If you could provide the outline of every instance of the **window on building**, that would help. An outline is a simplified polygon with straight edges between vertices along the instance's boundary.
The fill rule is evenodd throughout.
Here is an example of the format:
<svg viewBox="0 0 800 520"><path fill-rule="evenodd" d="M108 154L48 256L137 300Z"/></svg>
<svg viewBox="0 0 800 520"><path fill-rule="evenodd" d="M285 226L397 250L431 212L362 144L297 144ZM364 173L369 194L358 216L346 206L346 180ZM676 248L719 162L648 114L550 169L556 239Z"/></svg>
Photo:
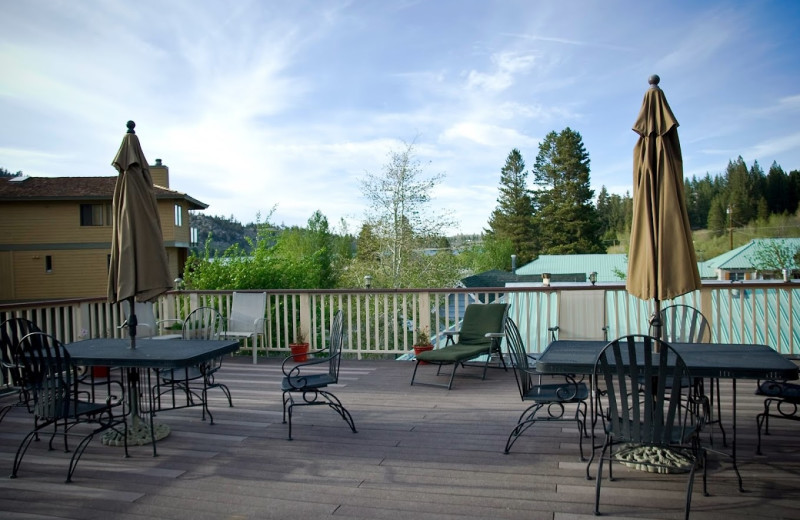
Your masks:
<svg viewBox="0 0 800 520"><path fill-rule="evenodd" d="M51 273L53 269L53 264L52 255L46 255L45 258L45 272L47 273Z"/></svg>
<svg viewBox="0 0 800 520"><path fill-rule="evenodd" d="M182 207L180 204L176 204L175 207L175 226L177 227L181 227L182 225Z"/></svg>
<svg viewBox="0 0 800 520"><path fill-rule="evenodd" d="M80 204L80 226L111 226L111 206L107 204Z"/></svg>

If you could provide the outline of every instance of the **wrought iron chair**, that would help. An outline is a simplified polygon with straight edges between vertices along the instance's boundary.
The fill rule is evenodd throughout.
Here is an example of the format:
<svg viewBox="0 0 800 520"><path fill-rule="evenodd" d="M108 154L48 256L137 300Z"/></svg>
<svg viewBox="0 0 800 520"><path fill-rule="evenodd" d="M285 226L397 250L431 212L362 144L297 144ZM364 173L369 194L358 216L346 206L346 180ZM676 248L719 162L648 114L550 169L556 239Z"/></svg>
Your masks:
<svg viewBox="0 0 800 520"><path fill-rule="evenodd" d="M290 355L283 360L282 369L284 376L282 381L283 423L287 423L288 415L288 440L292 440L292 426L293 408L297 406L326 405L340 415L354 433L357 432L352 416L337 397L325 389L330 385L338 383L339 371L344 337L343 328L343 313L340 309L335 315L331 325L329 343L328 348L312 352L314 358L308 361L300 363L294 363L294 357ZM327 364L327 370L322 372L313 367L322 367ZM296 393L303 398L297 401L293 398Z"/></svg>
<svg viewBox="0 0 800 520"><path fill-rule="evenodd" d="M466 307L460 330L446 332L447 339L444 347L423 352L416 356L416 362L410 384L414 385L418 367L423 361L437 366L436 376L440 375L441 367L445 365L453 365L448 384L426 383L417 383L445 387L451 389L456 370L459 365L463 366L469 361L486 355L482 378L485 379L488 367L493 355L498 355L503 368L507 370L501 349L501 341L504 335L503 328L509 305L505 304L493 303L495 304L471 304ZM458 341L454 341L454 336L458 336Z"/></svg>
<svg viewBox="0 0 800 520"><path fill-rule="evenodd" d="M691 306L683 304L674 304L661 309L661 339L669 343L708 343L711 339L711 330L708 322L704 315L697 309ZM721 403L719 399L720 382L718 378L710 378L709 383L709 394L705 393L705 381L701 378L695 378L694 385L697 392L702 395L708 395L710 411L715 411L716 415L710 414L706 419L706 425L718 425L723 438L723 445L727 447L727 436L721 421ZM710 438L713 446L713 429Z"/></svg>
<svg viewBox="0 0 800 520"><path fill-rule="evenodd" d="M74 450L68 468L66 482L70 482L80 458L94 436L112 428L123 436L125 454L128 458L127 443L127 425L125 413L115 414L115 408L123 403L123 395L113 395L110 390L103 402L89 401L80 398L78 368L72 363L67 351L60 342L53 337L41 332L32 332L21 339L18 359L26 382L30 387L32 407L35 418L34 428L24 437L15 455L11 477L17 476L22 460L31 442L45 427L55 426L50 438L49 449L54 450L53 443L60 427L64 438L65 453L69 451L68 438L73 432L73 428L81 424L91 424L95 426L88 434L82 429L75 430L81 438Z"/></svg>
<svg viewBox="0 0 800 520"><path fill-rule="evenodd" d="M0 324L0 370L2 370L2 381L17 394L17 401L0 408L0 422L9 411L22 406L32 413L30 386L24 379L24 375L19 357L20 340L29 333L41 331L32 321L22 318L10 318Z"/></svg>
<svg viewBox="0 0 800 520"><path fill-rule="evenodd" d="M690 388L681 385L682 380L692 380L689 371L680 355L665 341L646 335L629 335L614 340L607 344L599 354L593 370L594 395L605 395L605 406L598 400L598 407L605 431L605 438L598 464L596 485L595 514L600 514L599 507L604 462L609 461L608 478L613 481L612 463L617 462L637 469L655 473L689 472L684 517L689 517L695 472L699 466L703 468L703 492L707 495L706 453L699 440L707 403L700 402L706 397L696 395Z"/></svg>
<svg viewBox="0 0 800 520"><path fill-rule="evenodd" d="M762 429L765 435L769 435L769 422L770 418L800 421L800 384L771 380L759 382L755 395L766 396L764 403L764 411L756 416L758 438L756 453L762 455L761 447Z"/></svg>
<svg viewBox="0 0 800 520"><path fill-rule="evenodd" d="M258 341L259 336L265 337L265 326L266 292L253 293L249 292L233 292L232 305L230 315L227 321L224 338L243 338L246 342L249 338L253 353L253 362L257 360Z"/></svg>
<svg viewBox="0 0 800 520"><path fill-rule="evenodd" d="M187 401L192 405L199 399L202 406L202 419L209 415L210 423L214 424L213 415L209 412L207 394L209 389L218 388L223 392L228 401L230 407L233 407L231 394L227 385L216 381L215 376L221 367L223 360L221 356L200 365L191 366L184 369L175 369L162 372L154 394L157 398L157 409L162 409L162 396L167 393L171 393L172 407L176 406L175 390L183 392ZM192 339L215 340L225 336L225 321L216 309L209 307L200 307L191 312L183 322L182 339ZM166 342L164 348L169 348Z"/></svg>
<svg viewBox="0 0 800 520"><path fill-rule="evenodd" d="M512 319L506 318L505 337L515 374L517 384L522 401L533 403L520 414L516 427L510 433L504 450L506 455L520 436L537 422L562 421L574 421L578 427L580 458L584 461L583 446L583 437L587 435L586 430L587 400L589 393L587 385L573 376L565 376L563 382L542 384L540 375L529 364L529 359L518 328ZM574 416L566 415L565 405L576 404ZM539 382L535 384L534 377Z"/></svg>

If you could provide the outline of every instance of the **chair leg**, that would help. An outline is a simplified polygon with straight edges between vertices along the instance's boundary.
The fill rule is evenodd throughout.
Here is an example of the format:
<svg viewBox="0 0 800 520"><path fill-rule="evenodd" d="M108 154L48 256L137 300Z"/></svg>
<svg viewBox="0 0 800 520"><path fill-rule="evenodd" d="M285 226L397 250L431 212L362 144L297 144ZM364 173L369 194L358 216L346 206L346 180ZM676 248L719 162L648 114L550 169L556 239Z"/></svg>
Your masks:
<svg viewBox="0 0 800 520"><path fill-rule="evenodd" d="M413 386L415 378L417 371L418 366L419 368L420 362L421 361L417 360L413 371L411 380L410 385Z"/></svg>
<svg viewBox="0 0 800 520"><path fill-rule="evenodd" d="M34 430L27 434L21 443L17 450L12 468L12 472L9 478L16 478L20 466L23 458L30 444L37 432L38 431Z"/></svg>

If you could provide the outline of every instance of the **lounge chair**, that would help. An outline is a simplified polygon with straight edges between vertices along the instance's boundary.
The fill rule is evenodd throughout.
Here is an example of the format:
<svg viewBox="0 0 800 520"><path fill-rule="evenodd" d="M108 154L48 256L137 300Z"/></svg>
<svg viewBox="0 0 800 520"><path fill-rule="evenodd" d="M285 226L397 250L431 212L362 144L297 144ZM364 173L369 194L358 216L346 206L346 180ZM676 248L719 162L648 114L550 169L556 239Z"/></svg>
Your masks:
<svg viewBox="0 0 800 520"><path fill-rule="evenodd" d="M430 383L417 383L422 384L445 387L451 389L456 370L459 365L463 366L469 361L485 356L482 379L485 379L488 367L493 355L498 355L503 368L507 370L501 349L501 342L504 335L504 326L509 304L471 304L466 307L461 328L458 332L448 332L446 343L444 347L420 353L416 358L416 362L410 384L414 386L418 368L423 361L437 366L436 376L440 375L441 367L445 365L453 365L448 384ZM458 335L458 341L453 340Z"/></svg>

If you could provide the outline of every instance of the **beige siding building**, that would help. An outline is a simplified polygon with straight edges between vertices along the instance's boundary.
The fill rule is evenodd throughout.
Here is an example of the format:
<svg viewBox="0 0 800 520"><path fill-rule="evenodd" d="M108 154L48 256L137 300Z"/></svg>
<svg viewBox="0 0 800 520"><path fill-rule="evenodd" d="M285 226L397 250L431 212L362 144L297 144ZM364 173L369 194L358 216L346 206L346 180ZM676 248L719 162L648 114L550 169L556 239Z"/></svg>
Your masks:
<svg viewBox="0 0 800 520"><path fill-rule="evenodd" d="M0 178L0 302L87 297L104 297L107 293L107 281L111 242L111 208L116 176L104 177L22 177ZM150 170L154 182L165 246L173 279L182 276L191 243L191 230L189 226L189 210L202 210L209 206L183 193L169 189L169 170L158 158Z"/></svg>

